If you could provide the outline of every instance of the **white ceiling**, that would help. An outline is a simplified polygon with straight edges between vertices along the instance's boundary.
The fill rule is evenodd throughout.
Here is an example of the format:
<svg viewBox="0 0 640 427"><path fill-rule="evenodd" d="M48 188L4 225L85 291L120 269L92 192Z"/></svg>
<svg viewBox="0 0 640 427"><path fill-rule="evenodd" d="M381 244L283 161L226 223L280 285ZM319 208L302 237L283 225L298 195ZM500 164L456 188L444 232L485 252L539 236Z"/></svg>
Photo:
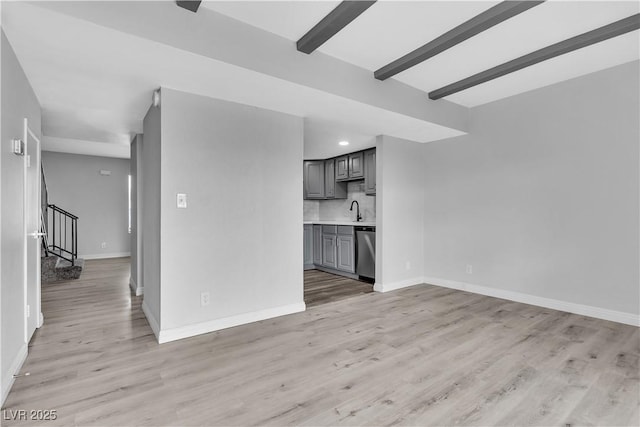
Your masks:
<svg viewBox="0 0 640 427"><path fill-rule="evenodd" d="M395 110L295 81L291 81L180 48L177 43L150 39L123 28L114 29L31 3L3 2L2 25L43 107L43 145L44 149L123 157L133 134L142 132L142 120L150 104L152 90L161 86L251 105L305 117L305 158L327 157L373 145L376 135L385 134L424 142L458 135L463 132L402 112L408 109L401 106ZM536 49L638 12L638 2L570 2L548 1L437 56L393 78L426 92ZM480 1L379 1L319 49L323 53L370 71L373 80L373 71L497 3ZM446 98L464 106L475 106L626 62L638 59L638 31L539 64ZM238 20L238 29L247 24L278 35L294 42L337 5L338 1L215 2L205 1L198 18L214 11ZM167 37L179 37L186 29L177 25L166 29ZM298 61L321 61L320 56L298 54ZM352 143L347 149L337 146L337 140L349 138ZM163 3L170 14L190 13ZM238 49L256 49L251 45L234 39ZM391 82L376 82L381 90L390 87ZM427 107L426 93L416 91Z"/></svg>
<svg viewBox="0 0 640 427"><path fill-rule="evenodd" d="M393 77L426 93L549 45L640 12L640 1L556 1L550 0L508 20L434 57ZM350 24L320 47L319 51L366 69L372 72L419 47L494 5L500 1L378 1ZM636 31L527 68L511 75L447 97L451 101L468 107L472 107L635 60L640 59L640 32ZM204 1L203 6L294 41L301 37L340 2Z"/></svg>

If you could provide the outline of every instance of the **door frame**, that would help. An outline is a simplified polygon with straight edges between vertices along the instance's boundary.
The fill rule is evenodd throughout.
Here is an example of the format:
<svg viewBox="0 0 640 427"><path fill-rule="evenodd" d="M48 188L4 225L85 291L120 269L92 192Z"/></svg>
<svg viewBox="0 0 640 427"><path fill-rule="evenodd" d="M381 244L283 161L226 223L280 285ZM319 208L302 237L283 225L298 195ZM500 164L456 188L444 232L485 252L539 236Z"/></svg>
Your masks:
<svg viewBox="0 0 640 427"><path fill-rule="evenodd" d="M36 175L36 186L38 214L37 216L40 226L34 231L38 232L42 229L40 209L41 211L41 169L40 165L41 161L41 143L40 139L29 127L27 118L24 118L24 131L23 135L24 141L23 180L23 234L24 238L23 265L23 274L24 330L25 342L29 342L31 337L28 336L29 324L29 317L27 311L29 292L28 282L29 264L29 239L34 237L29 235L28 225L29 221L28 215L29 205L28 198L29 194L28 181L28 173L29 165L35 167ZM36 270L35 274L36 282L35 296L36 302L33 315L37 315L36 328L40 328L44 321L41 309L41 266L40 262L36 262ZM31 160L29 153L30 141L36 144L35 154L36 158ZM39 260L40 258L41 242L39 237L36 246L37 254L32 254Z"/></svg>

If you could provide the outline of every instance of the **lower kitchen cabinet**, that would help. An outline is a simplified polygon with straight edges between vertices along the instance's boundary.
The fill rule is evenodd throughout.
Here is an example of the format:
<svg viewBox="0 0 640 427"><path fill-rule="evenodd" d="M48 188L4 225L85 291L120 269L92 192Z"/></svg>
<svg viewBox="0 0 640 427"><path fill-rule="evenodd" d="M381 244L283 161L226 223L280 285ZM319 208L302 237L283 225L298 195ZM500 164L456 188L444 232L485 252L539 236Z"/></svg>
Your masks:
<svg viewBox="0 0 640 427"><path fill-rule="evenodd" d="M354 235L339 235L336 237L337 255L337 269L343 271L350 273L355 273L355 254Z"/></svg>
<svg viewBox="0 0 640 427"><path fill-rule="evenodd" d="M304 268L307 269L318 267L334 270L335 274L348 273L347 277L353 277L356 271L355 246L355 238L354 227L349 225L318 225L304 224Z"/></svg>
<svg viewBox="0 0 640 427"><path fill-rule="evenodd" d="M322 265L322 225L313 225L312 234L312 242L313 240L312 249L312 263L316 265Z"/></svg>
<svg viewBox="0 0 640 427"><path fill-rule="evenodd" d="M335 234L322 234L322 266L324 267L336 269L337 267L337 261L336 238Z"/></svg>
<svg viewBox="0 0 640 427"><path fill-rule="evenodd" d="M304 263L304 268L307 269L313 268L313 225L304 225L303 239L304 243L303 255Z"/></svg>

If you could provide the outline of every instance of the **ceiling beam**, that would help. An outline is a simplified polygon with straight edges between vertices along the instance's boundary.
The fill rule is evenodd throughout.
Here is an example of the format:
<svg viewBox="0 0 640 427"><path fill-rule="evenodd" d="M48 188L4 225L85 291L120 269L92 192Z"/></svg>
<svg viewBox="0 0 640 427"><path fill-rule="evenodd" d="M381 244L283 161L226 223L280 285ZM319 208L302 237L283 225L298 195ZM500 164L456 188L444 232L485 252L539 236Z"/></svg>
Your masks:
<svg viewBox="0 0 640 427"><path fill-rule="evenodd" d="M343 1L317 24L302 37L297 42L297 50L309 54L316 49L341 30L371 6L376 2L374 1L357 1Z"/></svg>
<svg viewBox="0 0 640 427"><path fill-rule="evenodd" d="M436 100L497 78L541 62L624 34L640 28L640 14L636 14L626 18L546 47L497 66L428 93L430 99Z"/></svg>
<svg viewBox="0 0 640 427"><path fill-rule="evenodd" d="M490 8L417 49L382 67L374 72L374 77L379 80L385 80L434 56L492 27L544 2L544 0L538 1L527 1L504 1Z"/></svg>
<svg viewBox="0 0 640 427"><path fill-rule="evenodd" d="M198 9L201 3L201 1L191 0L179 0L175 2L177 3L177 5L183 8L195 13Z"/></svg>

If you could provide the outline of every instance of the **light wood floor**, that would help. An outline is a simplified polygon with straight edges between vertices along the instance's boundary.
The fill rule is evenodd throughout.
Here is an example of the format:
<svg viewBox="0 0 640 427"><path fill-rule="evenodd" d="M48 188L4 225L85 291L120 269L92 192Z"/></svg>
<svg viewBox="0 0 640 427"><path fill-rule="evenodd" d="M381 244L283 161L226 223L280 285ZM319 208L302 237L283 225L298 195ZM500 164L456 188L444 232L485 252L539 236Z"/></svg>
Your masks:
<svg viewBox="0 0 640 427"><path fill-rule="evenodd" d="M161 345L157 345L140 309L140 298L129 298L127 259L88 262L81 280L46 286L43 291L44 326L37 332L22 372L32 374L18 378L6 403L6 409L56 409L59 425L473 425L599 425L639 425L639 367L640 339L639 328L427 285L412 287L385 294L371 293L319 306L299 313ZM4 419L3 425L17 424ZM35 426L53 423L32 422Z"/></svg>
<svg viewBox="0 0 640 427"><path fill-rule="evenodd" d="M314 269L304 271L304 300L307 308L309 308L328 303L341 300L355 296L373 292L373 285L368 283L329 273Z"/></svg>

